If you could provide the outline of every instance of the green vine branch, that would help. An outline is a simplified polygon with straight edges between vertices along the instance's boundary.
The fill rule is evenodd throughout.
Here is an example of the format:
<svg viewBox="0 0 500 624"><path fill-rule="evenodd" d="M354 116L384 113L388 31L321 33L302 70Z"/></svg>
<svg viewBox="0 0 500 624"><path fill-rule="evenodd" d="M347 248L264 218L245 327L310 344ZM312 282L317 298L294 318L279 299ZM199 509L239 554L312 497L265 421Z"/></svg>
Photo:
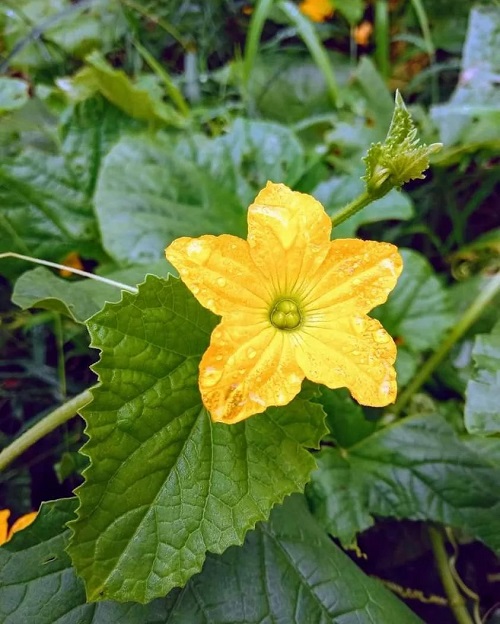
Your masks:
<svg viewBox="0 0 500 624"><path fill-rule="evenodd" d="M32 427L22 434L8 446L0 452L0 472L4 469L26 450L49 433L75 416L80 410L92 400L91 390L87 389L51 412L44 417Z"/></svg>
<svg viewBox="0 0 500 624"><path fill-rule="evenodd" d="M414 394L419 391L458 340L463 336L468 329L479 317L483 312L485 308L495 297L500 291L500 273L492 277L489 282L474 301L467 309L458 322L439 347L423 365L412 380L401 394L394 407L391 411L394 415L399 415L409 402Z"/></svg>
<svg viewBox="0 0 500 624"><path fill-rule="evenodd" d="M450 607L458 624L474 624L474 623L468 611L463 597L453 577L449 564L443 535L441 530L429 524L428 530L435 561Z"/></svg>

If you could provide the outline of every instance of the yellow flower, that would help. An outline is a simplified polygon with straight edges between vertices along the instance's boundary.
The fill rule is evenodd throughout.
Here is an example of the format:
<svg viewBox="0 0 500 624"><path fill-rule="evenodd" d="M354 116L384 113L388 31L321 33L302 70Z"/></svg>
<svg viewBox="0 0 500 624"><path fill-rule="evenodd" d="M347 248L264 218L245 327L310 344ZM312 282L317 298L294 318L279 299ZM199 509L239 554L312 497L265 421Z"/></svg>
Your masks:
<svg viewBox="0 0 500 624"><path fill-rule="evenodd" d="M13 534L25 528L31 524L37 516L37 512L31 512L22 516L16 520L10 528L8 528L8 520L10 516L10 510L0 510L0 545L1 545L7 542L12 538Z"/></svg>
<svg viewBox="0 0 500 624"><path fill-rule="evenodd" d="M334 13L334 8L332 3L328 0L305 0L299 4L299 8L301 12L315 22L323 22L332 17Z"/></svg>
<svg viewBox="0 0 500 624"><path fill-rule="evenodd" d="M350 239L330 241L331 221L320 203L311 196L292 191L284 185L268 183L248 209L248 241L228 235L176 239L166 250L167 259L177 268L182 279L203 306L223 318L212 334L210 345L200 363L199 385L203 402L215 422L236 423L271 406L287 404L299 393L304 377L332 388L346 387L361 404L383 407L396 399L395 363L396 349L394 342L378 321L365 315L374 307L384 302L395 285L402 268L402 261L395 246L387 243Z"/></svg>

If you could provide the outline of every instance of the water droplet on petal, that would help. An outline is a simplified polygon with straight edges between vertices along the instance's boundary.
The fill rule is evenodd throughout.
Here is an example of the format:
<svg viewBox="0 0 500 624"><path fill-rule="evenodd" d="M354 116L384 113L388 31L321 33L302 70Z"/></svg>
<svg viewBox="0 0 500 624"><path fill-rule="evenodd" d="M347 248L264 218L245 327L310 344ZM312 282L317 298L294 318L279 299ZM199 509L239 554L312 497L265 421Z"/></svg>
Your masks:
<svg viewBox="0 0 500 624"><path fill-rule="evenodd" d="M215 367L209 366L201 372L201 377L202 375L204 385L209 387L215 385L220 379L222 375L222 371Z"/></svg>
<svg viewBox="0 0 500 624"><path fill-rule="evenodd" d="M223 287L226 285L226 279L222 277L218 277L216 281L218 286L222 288Z"/></svg>
<svg viewBox="0 0 500 624"><path fill-rule="evenodd" d="M373 335L376 342L381 344L389 342L390 339L388 334L387 333L384 329L378 329Z"/></svg>
<svg viewBox="0 0 500 624"><path fill-rule="evenodd" d="M192 286L191 289L192 293L196 295L197 294L200 292L200 288L197 286Z"/></svg>
<svg viewBox="0 0 500 624"><path fill-rule="evenodd" d="M255 349L251 347L250 346L247 350L247 356L249 359L253 359L255 357L257 353Z"/></svg>
<svg viewBox="0 0 500 624"><path fill-rule="evenodd" d="M390 381L387 381L387 380L383 382L382 383L379 388L380 393L387 396L390 393L391 389L391 385Z"/></svg>
<svg viewBox="0 0 500 624"><path fill-rule="evenodd" d="M257 394L252 392L249 393L249 398L254 402L262 406L265 406L266 404L263 398Z"/></svg>
<svg viewBox="0 0 500 624"><path fill-rule="evenodd" d="M357 333L363 333L366 327L366 319L362 317L353 317L351 322L354 329Z"/></svg>
<svg viewBox="0 0 500 624"><path fill-rule="evenodd" d="M357 278L354 278L352 281L353 285L358 286L361 284L361 279Z"/></svg>
<svg viewBox="0 0 500 624"><path fill-rule="evenodd" d="M187 254L190 259L197 264L201 265L205 263L208 259L210 255L210 249L206 242L198 239L193 239L188 245L186 249Z"/></svg>

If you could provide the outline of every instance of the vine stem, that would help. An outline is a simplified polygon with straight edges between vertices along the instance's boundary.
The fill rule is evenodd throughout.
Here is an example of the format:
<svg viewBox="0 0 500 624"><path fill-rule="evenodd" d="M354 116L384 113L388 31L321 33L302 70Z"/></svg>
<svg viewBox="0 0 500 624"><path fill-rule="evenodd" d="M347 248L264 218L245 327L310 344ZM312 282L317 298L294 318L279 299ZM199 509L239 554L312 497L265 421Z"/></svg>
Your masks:
<svg viewBox="0 0 500 624"><path fill-rule="evenodd" d="M91 401L92 397L91 391L87 389L51 412L44 417L32 427L22 434L8 446L0 452L0 471L4 470L7 466L32 445L62 424L66 422L77 414L80 409L81 409Z"/></svg>
<svg viewBox="0 0 500 624"><path fill-rule="evenodd" d="M6 252L4 253L0 253L0 259L7 258L15 258L61 270L63 270L107 284L127 291L133 294L137 294L139 289L108 278L71 267L29 256L22 255L15 252Z"/></svg>
<svg viewBox="0 0 500 624"><path fill-rule="evenodd" d="M417 392L428 379L453 346L462 336L481 314L486 306L490 303L500 290L500 272L493 277L482 291L473 302L466 310L459 321L437 349L419 370L415 376L402 393L391 412L397 416L408 403L413 395Z"/></svg>
<svg viewBox="0 0 500 624"><path fill-rule="evenodd" d="M473 624L473 621L468 611L464 600L453 577L452 573L448 564L448 557L445 546L443 535L439 529L429 524L428 531L436 565L451 609L458 624Z"/></svg>
<svg viewBox="0 0 500 624"><path fill-rule="evenodd" d="M353 215L380 197L375 197L366 191L364 191L357 197L348 204L336 212L331 218L333 226L337 226L345 221Z"/></svg>

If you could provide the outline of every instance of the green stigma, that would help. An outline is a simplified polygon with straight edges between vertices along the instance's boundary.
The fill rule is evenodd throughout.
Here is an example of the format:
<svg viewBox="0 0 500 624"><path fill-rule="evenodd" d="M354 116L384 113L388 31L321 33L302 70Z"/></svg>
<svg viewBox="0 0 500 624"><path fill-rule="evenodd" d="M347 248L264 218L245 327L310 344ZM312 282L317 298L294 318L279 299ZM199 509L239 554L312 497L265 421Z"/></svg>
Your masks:
<svg viewBox="0 0 500 624"><path fill-rule="evenodd" d="M282 299L276 303L271 312L270 317L271 323L277 328L283 330L294 330L301 324L302 318L297 303L290 299Z"/></svg>

